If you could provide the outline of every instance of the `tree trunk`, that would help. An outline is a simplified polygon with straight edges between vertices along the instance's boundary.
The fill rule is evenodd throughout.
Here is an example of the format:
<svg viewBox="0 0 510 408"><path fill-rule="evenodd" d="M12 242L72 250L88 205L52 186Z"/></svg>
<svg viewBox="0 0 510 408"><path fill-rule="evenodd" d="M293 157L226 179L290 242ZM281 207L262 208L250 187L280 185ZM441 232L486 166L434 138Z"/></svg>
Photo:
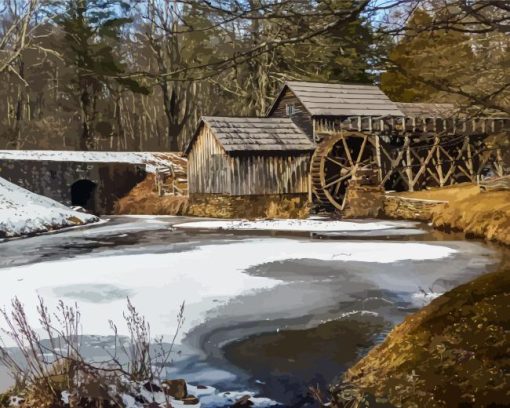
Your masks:
<svg viewBox="0 0 510 408"><path fill-rule="evenodd" d="M25 90L21 88L23 87L23 83L18 86L18 92L15 111L15 118L12 135L8 143L8 145L12 147L17 150L21 148L21 135L23 122L25 118L25 105L26 103ZM18 61L18 74L20 78L25 79L25 67L24 62L19 56Z"/></svg>
<svg viewBox="0 0 510 408"><path fill-rule="evenodd" d="M89 150L93 148L93 133L91 123L90 113L91 105L91 96L89 91L86 85L82 87L80 98L81 115L82 127L82 132L79 141L79 149L85 151Z"/></svg>
<svg viewBox="0 0 510 408"><path fill-rule="evenodd" d="M165 80L161 82L162 95L165 111L165 115L167 119L167 144L170 151L179 151L178 140L178 135L181 130L178 121L178 112L175 112L176 108L175 93L169 90L168 82Z"/></svg>

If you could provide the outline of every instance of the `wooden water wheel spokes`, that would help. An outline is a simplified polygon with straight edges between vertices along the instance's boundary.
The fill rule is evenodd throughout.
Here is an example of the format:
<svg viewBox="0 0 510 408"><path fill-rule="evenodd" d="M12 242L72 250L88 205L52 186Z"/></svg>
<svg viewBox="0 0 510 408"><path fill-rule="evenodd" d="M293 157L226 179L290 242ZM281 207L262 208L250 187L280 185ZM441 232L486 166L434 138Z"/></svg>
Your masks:
<svg viewBox="0 0 510 408"><path fill-rule="evenodd" d="M345 203L346 193L349 182L359 169L372 167L377 165L375 147L370 135L358 132L343 132L343 133L329 136L320 143L312 158L312 186L315 197L319 203L325 206L333 206L341 211L345 208Z"/></svg>

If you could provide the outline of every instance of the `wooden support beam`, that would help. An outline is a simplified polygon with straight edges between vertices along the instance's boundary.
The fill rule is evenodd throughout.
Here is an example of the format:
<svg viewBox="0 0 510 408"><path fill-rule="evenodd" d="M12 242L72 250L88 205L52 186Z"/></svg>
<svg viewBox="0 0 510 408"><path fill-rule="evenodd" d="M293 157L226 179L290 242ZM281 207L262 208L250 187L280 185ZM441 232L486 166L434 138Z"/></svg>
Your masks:
<svg viewBox="0 0 510 408"><path fill-rule="evenodd" d="M476 180L473 164L471 147L470 138L467 134L464 138L464 143L468 146L466 147L467 155L467 165L471 179L471 181L475 184Z"/></svg>
<svg viewBox="0 0 510 408"><path fill-rule="evenodd" d="M411 163L411 156L410 141L409 136L405 136L405 141L404 148L406 156L406 168L407 182L409 191L414 191L413 173Z"/></svg>
<svg viewBox="0 0 510 408"><path fill-rule="evenodd" d="M501 177L504 175L503 160L501 150L502 149L496 149L496 161L495 165L496 169L496 172L499 177Z"/></svg>
<svg viewBox="0 0 510 408"><path fill-rule="evenodd" d="M378 179L381 184L383 179L382 172L381 148L380 137L377 133L375 136L375 147L376 161L378 169Z"/></svg>
<svg viewBox="0 0 510 408"><path fill-rule="evenodd" d="M440 188L444 186L444 181L442 165L441 151L440 149L436 149L436 162L437 160L436 166L436 170L438 175ZM435 141L435 145L440 146L440 139L436 134Z"/></svg>
<svg viewBox="0 0 510 408"><path fill-rule="evenodd" d="M419 170L416 174L412 182L413 186L419 181L419 177L425 172L429 163L434 155L435 151L437 150L438 146L437 142L435 142L428 152L428 153L425 159L421 159L421 165Z"/></svg>

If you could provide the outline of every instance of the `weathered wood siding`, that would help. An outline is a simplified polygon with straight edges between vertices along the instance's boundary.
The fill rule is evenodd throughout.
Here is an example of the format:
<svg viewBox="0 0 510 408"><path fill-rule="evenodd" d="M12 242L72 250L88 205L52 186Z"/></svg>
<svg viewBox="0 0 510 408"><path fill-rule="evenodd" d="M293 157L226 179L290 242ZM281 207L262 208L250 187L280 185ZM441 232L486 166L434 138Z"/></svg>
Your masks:
<svg viewBox="0 0 510 408"><path fill-rule="evenodd" d="M310 159L311 152L284 152L276 154L258 152L228 155L217 141L208 126L204 124L188 156L188 185L190 194L260 195L273 194L304 194L308 192L308 182Z"/></svg>
<svg viewBox="0 0 510 408"><path fill-rule="evenodd" d="M308 193L308 180L310 156L302 153L294 155L252 155L234 156L230 157L230 171L232 183L229 187L229 194L236 195L254 195Z"/></svg>
<svg viewBox="0 0 510 408"><path fill-rule="evenodd" d="M218 142L207 125L203 125L188 156L188 187L189 193L226 193L225 188L230 184L229 175L225 164L229 159L222 147Z"/></svg>
<svg viewBox="0 0 510 408"><path fill-rule="evenodd" d="M302 129L305 134L312 140L313 138L313 128L312 117L301 102L289 88L287 88L279 99L268 116L271 117L289 117L287 113L287 105L294 105L294 113L290 117L297 126Z"/></svg>

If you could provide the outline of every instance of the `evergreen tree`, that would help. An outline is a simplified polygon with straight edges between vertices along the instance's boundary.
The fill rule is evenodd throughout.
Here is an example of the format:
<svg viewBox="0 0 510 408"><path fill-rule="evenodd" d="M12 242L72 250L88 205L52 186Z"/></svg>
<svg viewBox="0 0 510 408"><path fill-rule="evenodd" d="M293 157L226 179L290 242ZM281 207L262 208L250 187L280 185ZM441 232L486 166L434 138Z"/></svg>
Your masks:
<svg viewBox="0 0 510 408"><path fill-rule="evenodd" d="M444 100L444 95L434 84L449 82L453 79L463 75L466 64L473 60L473 55L468 37L461 32L442 29L433 29L433 17L423 10L418 9L413 14L407 25L403 38L396 44L389 54L389 68L381 76L381 88L392 100L404 102L416 102L439 101ZM452 101L451 94L447 100Z"/></svg>
<svg viewBox="0 0 510 408"><path fill-rule="evenodd" d="M63 10L57 17L56 21L63 33L63 39L60 45L64 59L67 65L73 69L74 75L71 85L74 91L78 94L81 111L81 131L79 148L83 150L94 149L96 142L96 104L98 95L102 92L107 92L107 85L112 81L135 92L148 92L133 79L122 79L121 75L125 72L125 67L114 50L121 42L121 29L132 20L128 18L118 16L120 11L124 16L128 14L130 7L129 2L122 0L67 0L56 5Z"/></svg>

